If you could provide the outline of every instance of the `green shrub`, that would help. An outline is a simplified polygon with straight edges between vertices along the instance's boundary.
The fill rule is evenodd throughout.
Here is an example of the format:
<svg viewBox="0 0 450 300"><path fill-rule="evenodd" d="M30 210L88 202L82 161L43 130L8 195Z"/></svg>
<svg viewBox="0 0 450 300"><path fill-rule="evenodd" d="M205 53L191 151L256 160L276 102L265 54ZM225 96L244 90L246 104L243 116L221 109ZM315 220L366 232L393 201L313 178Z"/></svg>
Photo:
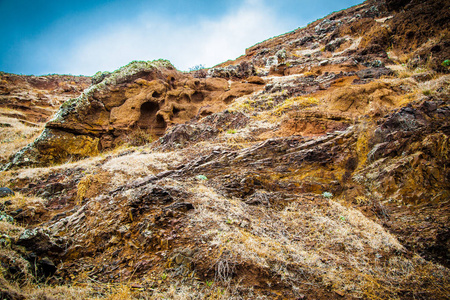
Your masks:
<svg viewBox="0 0 450 300"><path fill-rule="evenodd" d="M323 192L322 196L328 199L332 198L333 196L333 194L329 192Z"/></svg>
<svg viewBox="0 0 450 300"><path fill-rule="evenodd" d="M208 180L208 178L204 175L198 175L197 174L196 179L201 180Z"/></svg>
<svg viewBox="0 0 450 300"><path fill-rule="evenodd" d="M423 90L422 92L424 96L430 96L431 94L431 90L427 89L428 90Z"/></svg>

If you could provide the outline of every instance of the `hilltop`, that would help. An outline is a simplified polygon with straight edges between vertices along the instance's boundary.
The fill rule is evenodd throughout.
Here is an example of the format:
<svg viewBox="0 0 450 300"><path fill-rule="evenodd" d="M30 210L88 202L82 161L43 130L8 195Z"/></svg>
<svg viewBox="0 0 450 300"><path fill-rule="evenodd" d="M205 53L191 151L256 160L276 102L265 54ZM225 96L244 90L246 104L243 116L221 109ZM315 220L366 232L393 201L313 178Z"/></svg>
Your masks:
<svg viewBox="0 0 450 300"><path fill-rule="evenodd" d="M54 75L41 77L1 74L1 121L4 150L0 180L0 210L0 296L9 299L445 299L449 296L449 265L450 167L449 162L450 104L449 1L370 0L248 48L245 55L211 68L186 73L178 71L168 60L135 61L113 72L98 72L92 78Z"/></svg>

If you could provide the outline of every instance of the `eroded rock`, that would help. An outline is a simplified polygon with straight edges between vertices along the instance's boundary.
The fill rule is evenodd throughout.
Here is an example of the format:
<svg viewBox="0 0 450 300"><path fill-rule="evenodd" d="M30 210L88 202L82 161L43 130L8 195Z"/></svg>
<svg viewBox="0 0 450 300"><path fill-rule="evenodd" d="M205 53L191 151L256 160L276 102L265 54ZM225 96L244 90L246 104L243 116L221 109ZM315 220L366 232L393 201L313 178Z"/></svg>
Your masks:
<svg viewBox="0 0 450 300"><path fill-rule="evenodd" d="M178 71L167 61L160 61L150 62L133 62L109 74L96 76L93 82L96 83L86 90L80 97L71 99L63 104L55 116L47 123L44 131L34 142L17 153L6 168L15 168L25 166L49 165L96 155L103 150L111 148L126 142L133 144L133 132L141 132L154 137L163 136L167 127L223 110L235 98L252 93L261 88L261 81L246 83L231 83L221 78L194 78L190 75ZM239 70L251 76L251 65L241 64Z"/></svg>

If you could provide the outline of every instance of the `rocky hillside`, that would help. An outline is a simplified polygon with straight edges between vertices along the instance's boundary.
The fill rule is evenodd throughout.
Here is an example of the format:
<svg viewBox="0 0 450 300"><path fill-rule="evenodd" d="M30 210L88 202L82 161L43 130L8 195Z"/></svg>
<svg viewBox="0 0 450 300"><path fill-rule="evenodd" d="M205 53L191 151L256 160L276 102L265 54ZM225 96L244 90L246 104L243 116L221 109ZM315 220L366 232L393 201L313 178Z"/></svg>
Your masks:
<svg viewBox="0 0 450 300"><path fill-rule="evenodd" d="M449 246L450 189L449 8L448 1L371 0L251 47L243 56L210 69L186 73L177 71L168 61L134 62L115 71L95 74L89 87L61 105L37 138L9 159L0 176L0 243L0 296L9 299L446 299L450 295ZM60 100L53 89L47 99ZM83 85L72 84L75 94Z"/></svg>
<svg viewBox="0 0 450 300"><path fill-rule="evenodd" d="M38 76L27 76L4 73L0 72L0 135L1 139L0 160L0 165L7 163L9 156L13 154L32 141L37 137L45 124L58 109L62 103L71 98L76 97L86 88L90 85L91 79L87 77L77 76L64 76L58 75Z"/></svg>

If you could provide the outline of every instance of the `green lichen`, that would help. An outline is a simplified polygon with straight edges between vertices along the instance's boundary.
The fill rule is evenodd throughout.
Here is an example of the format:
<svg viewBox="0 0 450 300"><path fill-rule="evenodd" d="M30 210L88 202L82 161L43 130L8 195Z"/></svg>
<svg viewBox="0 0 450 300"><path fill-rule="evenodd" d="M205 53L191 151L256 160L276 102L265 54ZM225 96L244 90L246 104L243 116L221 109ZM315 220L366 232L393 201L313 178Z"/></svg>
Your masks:
<svg viewBox="0 0 450 300"><path fill-rule="evenodd" d="M29 240L37 236L38 232L38 229L36 228L32 228L34 229L25 229L21 234L19 237L19 240Z"/></svg>
<svg viewBox="0 0 450 300"><path fill-rule="evenodd" d="M14 221L13 217L2 212L0 212L0 221L4 221L9 223L13 223Z"/></svg>
<svg viewBox="0 0 450 300"><path fill-rule="evenodd" d="M93 75L91 79L93 84L95 84L99 83L105 79L107 77L111 75L111 72L107 71L103 72L99 71Z"/></svg>
<svg viewBox="0 0 450 300"><path fill-rule="evenodd" d="M168 60L158 59L160 60L148 61L133 61L126 65L114 71L101 82L99 84L103 83L106 85L114 85L121 82L127 78L127 77L132 76L140 72L151 71L157 68L163 68L174 69L174 66Z"/></svg>

